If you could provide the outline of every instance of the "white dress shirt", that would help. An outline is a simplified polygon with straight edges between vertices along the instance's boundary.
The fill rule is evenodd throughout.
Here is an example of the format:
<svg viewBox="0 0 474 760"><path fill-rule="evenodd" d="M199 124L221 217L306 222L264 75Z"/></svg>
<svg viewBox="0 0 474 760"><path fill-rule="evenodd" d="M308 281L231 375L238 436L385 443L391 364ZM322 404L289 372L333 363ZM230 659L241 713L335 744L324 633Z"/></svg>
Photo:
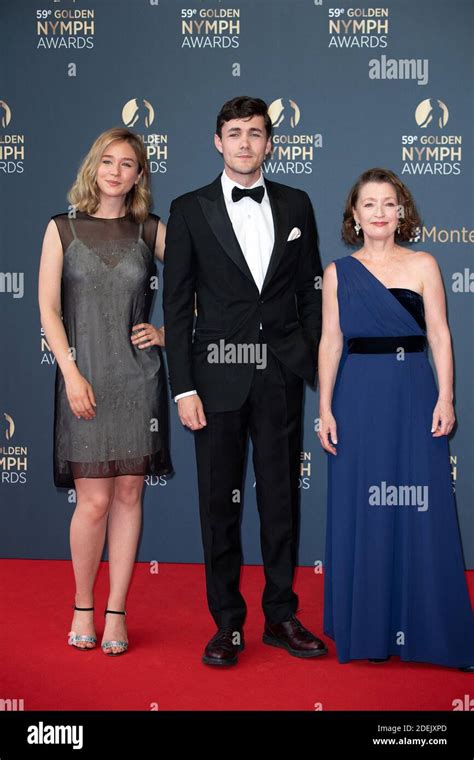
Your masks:
<svg viewBox="0 0 474 760"><path fill-rule="evenodd" d="M272 212L268 195L267 188L260 204L249 197L244 197L235 203L232 199L232 190L234 186L241 188L246 187L233 181L224 170L221 176L222 189L227 210L235 233L253 278L260 293L262 288L274 245L274 229ZM258 180L247 189L265 185L262 171ZM179 398L196 394L196 389L174 396L175 403Z"/></svg>

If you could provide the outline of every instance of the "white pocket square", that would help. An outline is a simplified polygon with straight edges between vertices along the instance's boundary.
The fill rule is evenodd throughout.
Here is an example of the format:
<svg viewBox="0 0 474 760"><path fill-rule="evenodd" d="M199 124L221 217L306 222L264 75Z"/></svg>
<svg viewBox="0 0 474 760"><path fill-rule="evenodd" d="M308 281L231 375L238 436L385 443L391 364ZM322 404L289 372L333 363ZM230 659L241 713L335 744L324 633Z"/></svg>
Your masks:
<svg viewBox="0 0 474 760"><path fill-rule="evenodd" d="M287 237L287 242L294 240L300 237L301 235L301 231L298 227L294 227L291 231L288 238Z"/></svg>

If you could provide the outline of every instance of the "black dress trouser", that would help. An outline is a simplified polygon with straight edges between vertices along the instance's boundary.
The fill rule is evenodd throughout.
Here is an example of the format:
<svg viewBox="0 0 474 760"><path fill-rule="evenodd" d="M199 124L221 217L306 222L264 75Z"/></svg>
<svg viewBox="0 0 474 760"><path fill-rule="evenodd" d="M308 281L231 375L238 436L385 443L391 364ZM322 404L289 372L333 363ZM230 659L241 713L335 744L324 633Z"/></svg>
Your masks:
<svg viewBox="0 0 474 760"><path fill-rule="evenodd" d="M265 368L255 368L248 396L240 409L234 411L206 413L207 426L195 432L201 527L205 561L207 598L210 611L218 627L241 628L246 617L246 603L239 589L242 554L240 531L244 469L249 433L252 441L257 503L260 520L260 538L265 577L262 605L266 620L271 623L283 622L296 612L299 599L292 589L297 558L300 456L302 441L303 380L285 367L267 347Z"/></svg>

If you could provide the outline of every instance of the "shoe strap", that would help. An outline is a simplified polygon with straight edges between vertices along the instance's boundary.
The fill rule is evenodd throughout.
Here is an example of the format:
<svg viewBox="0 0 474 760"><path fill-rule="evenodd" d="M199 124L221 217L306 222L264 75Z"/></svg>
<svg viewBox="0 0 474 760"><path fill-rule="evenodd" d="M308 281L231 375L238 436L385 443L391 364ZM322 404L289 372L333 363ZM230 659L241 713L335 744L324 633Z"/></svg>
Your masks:
<svg viewBox="0 0 474 760"><path fill-rule="evenodd" d="M114 647L119 647L117 646L128 648L128 642L126 641L114 640L107 640L102 643L101 646L102 649L108 649Z"/></svg>
<svg viewBox="0 0 474 760"><path fill-rule="evenodd" d="M107 613L124 615L128 614L125 612L127 611L118 611L106 609L104 613L104 617Z"/></svg>
<svg viewBox="0 0 474 760"><path fill-rule="evenodd" d="M74 610L81 611L93 611L94 609L94 607L86 608L80 608L75 605L75 604L71 606Z"/></svg>
<svg viewBox="0 0 474 760"><path fill-rule="evenodd" d="M85 642L96 643L97 639L98 638L86 635L80 635L70 631L68 640L70 644L81 642Z"/></svg>

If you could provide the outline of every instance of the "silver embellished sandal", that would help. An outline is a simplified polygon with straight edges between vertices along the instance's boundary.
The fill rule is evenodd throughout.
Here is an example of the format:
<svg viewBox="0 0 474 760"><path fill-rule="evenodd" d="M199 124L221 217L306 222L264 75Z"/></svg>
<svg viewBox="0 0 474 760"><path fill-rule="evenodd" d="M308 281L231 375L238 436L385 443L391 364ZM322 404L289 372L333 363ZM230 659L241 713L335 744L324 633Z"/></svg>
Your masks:
<svg viewBox="0 0 474 760"><path fill-rule="evenodd" d="M68 635L68 644L75 647L77 649L83 651L89 651L94 649L97 641L96 637L85 635L81 635L77 634L73 631L70 631ZM93 611L95 607L89 608L78 608L74 603L71 607L75 610L80 611ZM78 646L79 643L90 643L94 645L90 647L88 646Z"/></svg>
<svg viewBox="0 0 474 760"><path fill-rule="evenodd" d="M127 651L128 647L128 641L105 640L101 646L102 650L106 655L111 656L117 656L123 654ZM128 614L124 611L117 611L106 609L104 615L105 617L108 613L124 615ZM121 651L117 652L110 651L115 647L121 647Z"/></svg>

